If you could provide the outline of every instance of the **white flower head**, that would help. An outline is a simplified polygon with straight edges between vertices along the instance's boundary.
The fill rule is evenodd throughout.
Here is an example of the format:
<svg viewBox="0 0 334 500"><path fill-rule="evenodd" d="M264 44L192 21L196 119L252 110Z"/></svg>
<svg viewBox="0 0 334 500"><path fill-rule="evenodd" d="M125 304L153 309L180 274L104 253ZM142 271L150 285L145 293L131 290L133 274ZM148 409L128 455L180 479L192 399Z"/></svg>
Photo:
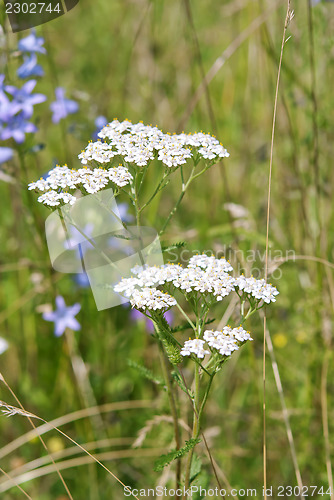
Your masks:
<svg viewBox="0 0 334 500"><path fill-rule="evenodd" d="M181 356L189 356L194 353L196 357L200 359L204 358L205 354L211 354L209 353L211 352L204 348L205 341L200 339L192 339L194 340L189 339L189 340L185 342L180 352Z"/></svg>
<svg viewBox="0 0 334 500"><path fill-rule="evenodd" d="M59 194L55 191L53 190L49 190L51 191L48 191L44 194L40 196L39 197L37 201L46 205L51 206L56 206L60 205L60 198Z"/></svg>
<svg viewBox="0 0 334 500"><path fill-rule="evenodd" d="M94 194L107 187L110 182L121 188L131 183L133 178L125 163L130 163L140 169L147 166L155 158L163 164L164 169L176 169L193 157L197 160L201 157L212 164L228 154L226 150L215 137L203 133L187 134L167 134L155 127L141 123L133 124L128 120L121 121L114 119L98 133L99 140L94 142L90 141L86 147L78 156L85 168L71 169L66 165L62 166L58 165L50 171L45 179L41 179L28 185L28 190L35 190L46 195L38 197L38 201L50 206L57 206L69 199L69 203L73 204L76 200L68 196L59 196L63 190L67 191L78 189L89 194ZM113 165L116 160L123 162L117 166ZM101 168L94 168L97 164L101 164Z"/></svg>
<svg viewBox="0 0 334 500"><path fill-rule="evenodd" d="M188 265L189 268L194 268L199 267L203 269L210 269L219 272L221 271L228 272L233 270L233 268L229 262L224 258L217 259L213 256L209 256L205 254L195 255L190 258Z"/></svg>
<svg viewBox="0 0 334 500"><path fill-rule="evenodd" d="M249 333L241 327L235 328L232 329L230 326L225 326L222 331L206 330L204 333L203 337L210 347L211 348L217 350L221 355L226 356L230 356L234 351L239 349L239 345L247 341L252 339Z"/></svg>
<svg viewBox="0 0 334 500"><path fill-rule="evenodd" d="M279 293L277 289L273 285L269 284L263 279L257 279L253 277L247 278L242 275L236 279L235 284L239 289L245 293L250 295L258 300L262 300L266 303L274 302L276 301L276 297Z"/></svg>
<svg viewBox="0 0 334 500"><path fill-rule="evenodd" d="M168 294L160 291L155 288L148 288L146 287L140 290L134 290L131 296L130 302L132 306L138 309L147 310L161 310L166 311L177 303L175 299Z"/></svg>

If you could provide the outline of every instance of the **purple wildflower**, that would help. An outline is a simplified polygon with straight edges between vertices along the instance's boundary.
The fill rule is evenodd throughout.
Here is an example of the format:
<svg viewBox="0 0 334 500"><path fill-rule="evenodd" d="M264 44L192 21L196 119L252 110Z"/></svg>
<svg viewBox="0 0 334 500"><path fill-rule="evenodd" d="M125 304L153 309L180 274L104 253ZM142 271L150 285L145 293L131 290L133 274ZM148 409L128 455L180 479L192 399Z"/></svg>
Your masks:
<svg viewBox="0 0 334 500"><path fill-rule="evenodd" d="M21 114L14 116L7 122L7 126L4 128L0 128L0 140L6 140L12 137L17 143L23 143L25 140L25 133L32 133L38 131L35 125L31 123L26 121L22 115L23 114Z"/></svg>
<svg viewBox="0 0 334 500"><path fill-rule="evenodd" d="M43 319L47 321L51 321L55 323L55 327L54 332L55 336L59 337L63 334L66 328L69 328L75 331L81 330L81 326L75 318L81 308L81 304L77 303L72 306L67 307L64 300L63 296L56 296L56 310L51 312L47 312L43 313Z"/></svg>
<svg viewBox="0 0 334 500"><path fill-rule="evenodd" d="M19 105L22 112L22 118L29 119L33 114L33 105L44 102L46 100L46 96L42 94L31 94L36 84L36 80L29 80L19 89L13 86L9 85L5 86L5 90L14 97L14 102Z"/></svg>
<svg viewBox="0 0 334 500"><path fill-rule="evenodd" d="M61 87L57 87L55 91L56 99L55 101L51 103L50 108L53 113L52 119L53 123L59 123L60 120L67 117L67 115L75 113L78 111L79 107L78 103L76 101L65 98L65 90Z"/></svg>
<svg viewBox="0 0 334 500"><path fill-rule="evenodd" d="M18 68L17 72L17 76L22 79L25 79L34 76L42 76L44 75L44 71L42 67L38 64L37 63L37 57L35 53L33 53L29 55L24 57L24 61L22 65Z"/></svg>
<svg viewBox="0 0 334 500"><path fill-rule="evenodd" d="M90 286L90 284L89 279L87 273L83 272L84 273L78 273L73 276L73 279L77 286L81 288L86 288Z"/></svg>
<svg viewBox="0 0 334 500"><path fill-rule="evenodd" d="M19 104L15 102L11 102L8 98L5 93L0 90L0 124L3 123L7 123L15 114L19 112L21 108ZM0 83L1 85L1 80Z"/></svg>
<svg viewBox="0 0 334 500"><path fill-rule="evenodd" d="M32 32L26 37L22 39L18 42L18 49L23 52L36 53L46 53L46 49L43 47L44 39L41 37L37 37L36 35L36 31L32 29Z"/></svg>

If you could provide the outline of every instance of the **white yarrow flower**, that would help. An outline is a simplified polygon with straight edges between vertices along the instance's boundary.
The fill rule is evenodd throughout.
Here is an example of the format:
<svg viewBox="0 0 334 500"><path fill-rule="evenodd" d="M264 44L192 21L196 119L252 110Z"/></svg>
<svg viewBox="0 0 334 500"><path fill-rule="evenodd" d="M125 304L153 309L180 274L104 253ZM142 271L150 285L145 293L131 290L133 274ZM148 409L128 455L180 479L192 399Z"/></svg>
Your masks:
<svg viewBox="0 0 334 500"><path fill-rule="evenodd" d="M86 147L78 156L83 165L89 165L93 167L98 163L109 167L106 171L102 168L83 168L77 170L69 169L67 165L57 166L50 171L46 179L41 179L28 185L28 189L49 195L39 197L39 202L52 206L60 205L60 202L64 203L64 196L57 197L52 191L60 194L63 189L64 191L79 189L89 194L94 194L107 187L110 181L120 187L124 187L130 183L133 178L126 165L113 166L114 159L121 157L121 161L135 165L140 168L145 167L155 158L162 163L165 169L175 169L181 165L186 164L190 158L199 156L212 162L221 157L228 156L227 152L216 138L204 133L186 134L165 134L156 127L145 125L141 123L133 124L127 120L120 122L116 118L103 128L98 134L100 139L94 142L90 141ZM70 203L74 202L74 198L70 198Z"/></svg>
<svg viewBox="0 0 334 500"><path fill-rule="evenodd" d="M205 354L210 354L210 351L209 351L205 349L204 348L205 341L200 339L195 339L191 340L191 339L187 341L186 341L180 352L181 356L189 356L192 354L194 354L200 359L204 358Z"/></svg>
<svg viewBox="0 0 334 500"><path fill-rule="evenodd" d="M242 275L236 279L235 284L240 290L252 296L258 300L262 300L266 303L274 302L276 301L276 297L279 293L277 289L273 285L266 283L264 279L260 279L258 280L253 277L247 278Z"/></svg>
<svg viewBox="0 0 334 500"><path fill-rule="evenodd" d="M249 333L241 327L236 328L232 328L228 326L225 326L222 331L206 330L203 336L204 339L208 344L211 348L217 350L221 355L226 356L230 356L234 351L239 349L239 344L247 341L252 339Z"/></svg>
<svg viewBox="0 0 334 500"><path fill-rule="evenodd" d="M148 288L146 287L141 290L136 290L132 293L130 301L132 306L138 309L149 310L161 310L166 311L170 308L177 303L175 299L168 294L160 291L155 288Z"/></svg>
<svg viewBox="0 0 334 500"><path fill-rule="evenodd" d="M40 196L37 200L39 202L49 206L56 206L60 205L60 200L59 202L60 196L56 191L51 190Z"/></svg>

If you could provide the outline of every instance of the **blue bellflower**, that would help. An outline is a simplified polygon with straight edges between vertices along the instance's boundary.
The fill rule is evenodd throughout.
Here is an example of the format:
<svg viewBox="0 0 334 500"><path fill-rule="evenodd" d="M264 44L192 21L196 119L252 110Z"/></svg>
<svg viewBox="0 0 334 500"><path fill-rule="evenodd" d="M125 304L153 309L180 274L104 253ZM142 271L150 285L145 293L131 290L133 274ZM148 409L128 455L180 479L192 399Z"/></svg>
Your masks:
<svg viewBox="0 0 334 500"><path fill-rule="evenodd" d="M60 337L64 333L66 328L69 328L75 331L81 330L81 326L75 317L81 309L81 305L77 303L72 306L67 307L64 300L63 296L56 296L56 310L51 312L47 312L43 313L43 319L47 321L51 321L55 323L54 336Z"/></svg>
<svg viewBox="0 0 334 500"><path fill-rule="evenodd" d="M20 111L21 107L18 103L14 102L16 101L11 102L3 91L0 88L0 124L3 123L7 123L14 115Z"/></svg>
<svg viewBox="0 0 334 500"><path fill-rule="evenodd" d="M42 67L37 63L37 57L35 53L33 53L27 56L24 56L24 61L22 65L18 68L17 72L17 76L22 79L24 79L35 76L40 76L40 77L44 75L44 71Z"/></svg>
<svg viewBox="0 0 334 500"><path fill-rule="evenodd" d="M29 80L19 89L13 86L9 85L5 86L5 90L14 97L14 102L20 106L22 113L22 118L29 119L33 114L33 106L43 102L47 99L45 95L39 93L31 94L36 84L36 80Z"/></svg>
<svg viewBox="0 0 334 500"><path fill-rule="evenodd" d="M33 124L25 120L21 113L18 115L14 116L7 121L7 126L2 129L0 125L0 140L6 140L12 138L19 144L25 142L25 133L32 133L37 131L37 127Z"/></svg>
<svg viewBox="0 0 334 500"><path fill-rule="evenodd" d="M52 119L53 123L59 123L60 120L66 118L70 114L76 113L80 107L76 101L65 98L65 90L61 87L57 87L55 91L56 101L51 103L50 108L53 113Z"/></svg>
<svg viewBox="0 0 334 500"><path fill-rule="evenodd" d="M26 37L18 41L18 49L23 52L34 53L41 53L45 54L47 50L43 47L44 39L44 38L36 36L36 31L32 29L32 32Z"/></svg>

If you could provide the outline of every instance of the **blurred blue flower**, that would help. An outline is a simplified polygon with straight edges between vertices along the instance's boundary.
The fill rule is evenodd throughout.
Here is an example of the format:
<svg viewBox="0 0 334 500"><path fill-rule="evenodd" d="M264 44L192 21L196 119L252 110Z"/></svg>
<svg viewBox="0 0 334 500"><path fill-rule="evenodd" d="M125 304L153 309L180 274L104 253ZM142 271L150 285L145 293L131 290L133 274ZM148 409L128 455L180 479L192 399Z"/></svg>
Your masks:
<svg viewBox="0 0 334 500"><path fill-rule="evenodd" d="M73 276L73 279L76 284L81 288L86 288L90 286L89 278L88 277L87 273L83 272L84 273L78 273Z"/></svg>
<svg viewBox="0 0 334 500"><path fill-rule="evenodd" d="M107 118L101 115L102 116L98 116L95 120L95 123L96 129L93 135L93 139L96 140L98 139L98 135L97 135L100 131L108 122Z"/></svg>
<svg viewBox="0 0 334 500"><path fill-rule="evenodd" d="M9 85L5 86L5 90L14 97L14 102L19 105L22 112L23 118L28 119L33 115L33 105L44 102L47 99L45 95L37 93L38 94L31 94L36 84L36 80L29 80L19 89L13 86Z"/></svg>
<svg viewBox="0 0 334 500"><path fill-rule="evenodd" d="M130 222L134 219L133 215L129 214L128 213L129 205L125 202L121 202L123 203L118 203L117 206L121 220L126 223Z"/></svg>
<svg viewBox="0 0 334 500"><path fill-rule="evenodd" d="M13 149L6 147L0 147L0 164L1 164L9 160L13 157L14 152Z"/></svg>
<svg viewBox="0 0 334 500"><path fill-rule="evenodd" d="M3 92L4 88L4 82L5 76L4 74L0 74L0 92Z"/></svg>
<svg viewBox="0 0 334 500"><path fill-rule="evenodd" d="M80 262L83 259L85 254L88 249L95 248L89 240L92 240L95 244L93 234L94 224L88 222L82 229L82 233L74 226L70 226L69 231L69 237L65 243L65 248L71 250L75 250L77 258Z"/></svg>
<svg viewBox="0 0 334 500"><path fill-rule="evenodd" d="M153 322L149 319L142 313L136 309L132 309L130 313L130 319L134 322L145 320L145 326L147 330L150 334L154 332L154 327ZM172 311L168 310L164 315L164 317L168 323L172 323L174 318Z"/></svg>
<svg viewBox="0 0 334 500"><path fill-rule="evenodd" d="M8 98L6 94L0 89L0 124L3 123L7 123L14 115L20 111L21 107L19 104L14 101L11 102Z"/></svg>
<svg viewBox="0 0 334 500"><path fill-rule="evenodd" d="M66 118L66 115L76 113L80 107L76 101L65 98L65 90L61 87L57 87L55 91L56 101L51 103L50 108L53 113L52 119L53 123L58 123L61 119Z"/></svg>
<svg viewBox="0 0 334 500"><path fill-rule="evenodd" d="M36 53L36 52L41 53L46 53L46 49L43 47L44 39L44 38L36 36L36 31L32 29L32 32L26 37L18 41L18 49L23 52Z"/></svg>
<svg viewBox="0 0 334 500"><path fill-rule="evenodd" d="M43 319L47 321L51 321L55 323L55 327L54 332L55 336L59 337L63 334L66 328L69 328L75 331L81 330L81 326L75 318L76 314L81 310L81 306L78 302L72 306L67 307L64 300L63 296L56 296L56 310L51 312L47 312L43 313Z"/></svg>
<svg viewBox="0 0 334 500"><path fill-rule="evenodd" d="M25 140L25 133L32 133L37 131L37 127L33 124L25 120L21 113L10 118L7 122L7 126L3 128L0 127L0 140L6 140L12 137L17 143L23 143Z"/></svg>
<svg viewBox="0 0 334 500"><path fill-rule="evenodd" d="M33 53L29 55L24 57L24 61L22 65L18 68L17 72L17 76L22 79L25 79L34 76L42 76L44 75L44 71L42 67L38 64L37 63L37 57L35 53Z"/></svg>

